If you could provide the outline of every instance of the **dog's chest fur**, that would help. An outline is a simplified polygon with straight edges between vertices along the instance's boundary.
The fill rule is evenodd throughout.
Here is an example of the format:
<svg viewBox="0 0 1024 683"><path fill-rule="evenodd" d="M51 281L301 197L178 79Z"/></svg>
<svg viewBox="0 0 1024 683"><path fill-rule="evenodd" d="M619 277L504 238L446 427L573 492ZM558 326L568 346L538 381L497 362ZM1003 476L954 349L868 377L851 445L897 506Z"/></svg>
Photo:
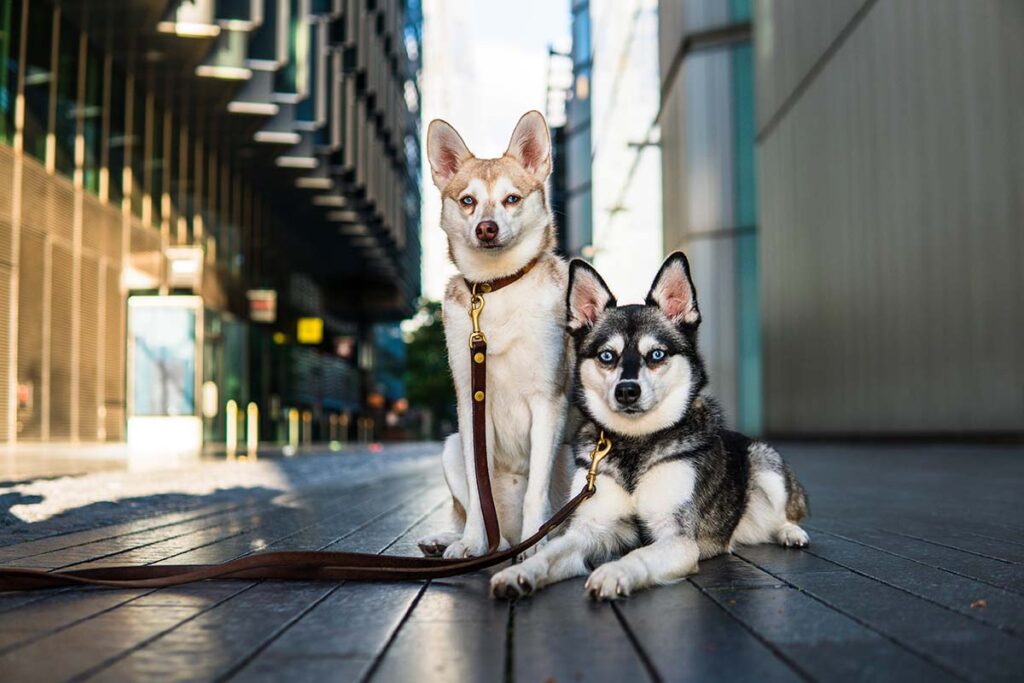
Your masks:
<svg viewBox="0 0 1024 683"><path fill-rule="evenodd" d="M531 417L529 403L531 396L540 395L554 397L565 394L571 358L567 358L567 345L564 325L567 266L562 260L545 254L533 269L516 282L497 291L484 295L485 305L480 318L480 326L487 339L486 407L494 429L494 456L496 465L514 471L525 471L529 455ZM444 325L450 365L456 389L461 399L468 402L471 389L471 362L468 339L473 327L469 316L469 289L460 275L449 282L444 303Z"/></svg>
<svg viewBox="0 0 1024 683"><path fill-rule="evenodd" d="M595 499L608 517L605 523L621 525L622 545L645 544L661 537L683 533L695 538L702 549L702 555L712 556L725 549L745 509L748 494L749 464L747 453L749 439L722 429L718 405L703 397L697 408L691 410L686 421L674 428L644 438L612 437L613 449L599 467L600 481ZM589 467L589 453L598 439L598 429L591 421L582 426L575 441L575 461L580 475Z"/></svg>

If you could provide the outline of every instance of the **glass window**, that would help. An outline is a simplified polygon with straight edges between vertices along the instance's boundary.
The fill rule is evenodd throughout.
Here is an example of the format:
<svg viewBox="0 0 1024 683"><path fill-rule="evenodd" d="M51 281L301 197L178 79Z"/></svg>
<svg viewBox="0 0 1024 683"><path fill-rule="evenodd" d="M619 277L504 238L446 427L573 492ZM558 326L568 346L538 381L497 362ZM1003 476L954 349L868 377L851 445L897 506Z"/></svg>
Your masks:
<svg viewBox="0 0 1024 683"><path fill-rule="evenodd" d="M130 142L130 161L132 173L131 202L133 214L141 218L143 214L143 199L147 179L145 173L145 157L147 150L146 140L147 130L147 98L135 80L132 94L132 116Z"/></svg>
<svg viewBox="0 0 1024 683"><path fill-rule="evenodd" d="M102 134L103 120L105 61L102 54L90 46L87 53L85 99L82 110L84 145L83 179L85 190L99 195L99 177L102 153Z"/></svg>
<svg viewBox="0 0 1024 683"><path fill-rule="evenodd" d="M41 161L45 161L52 71L53 9L41 3L35 3L24 6L28 12L28 24L26 38L26 61L24 87L25 100L24 145L25 152Z"/></svg>
<svg viewBox="0 0 1024 683"><path fill-rule="evenodd" d="M152 223L155 227L160 225L162 214L162 195L164 190L165 172L165 158L164 113L162 108L154 104L150 105L154 108L150 118L151 131L150 136L150 154L147 160L147 168L149 173L148 187L151 195L152 215Z"/></svg>
<svg viewBox="0 0 1024 683"><path fill-rule="evenodd" d="M16 95L18 72L18 61L20 57L22 4L23 0L0 0L0 52L0 140L12 144L15 130L14 121L14 107Z"/></svg>
<svg viewBox="0 0 1024 683"><path fill-rule="evenodd" d="M196 334L197 313L194 302L184 299L181 304L157 301L153 297L129 298L129 321L130 329L128 345L131 362L131 397L130 414L137 416L186 416L195 414Z"/></svg>
<svg viewBox="0 0 1024 683"><path fill-rule="evenodd" d="M77 124L76 118L78 110L77 106L80 33L66 21L61 20L58 31L57 94L55 128L56 154L56 170L70 177L74 172L75 160L74 155Z"/></svg>
<svg viewBox="0 0 1024 683"><path fill-rule="evenodd" d="M109 200L113 203L120 202L123 197L123 174L125 162L126 142L125 126L126 122L126 80L122 72L116 68L111 68L109 131L107 141L107 161L109 172Z"/></svg>

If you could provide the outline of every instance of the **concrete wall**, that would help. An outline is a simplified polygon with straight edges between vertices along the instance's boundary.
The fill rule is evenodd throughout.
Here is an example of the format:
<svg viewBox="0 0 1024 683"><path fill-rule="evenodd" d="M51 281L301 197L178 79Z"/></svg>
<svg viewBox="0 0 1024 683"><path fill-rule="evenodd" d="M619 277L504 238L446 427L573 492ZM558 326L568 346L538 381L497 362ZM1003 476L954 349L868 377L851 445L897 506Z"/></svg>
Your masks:
<svg viewBox="0 0 1024 683"><path fill-rule="evenodd" d="M1024 67L1024 3L1008 0L838 0L827 2L760 0L755 8L761 296L763 303L764 405L766 431L777 433L859 433L1024 432Z"/></svg>

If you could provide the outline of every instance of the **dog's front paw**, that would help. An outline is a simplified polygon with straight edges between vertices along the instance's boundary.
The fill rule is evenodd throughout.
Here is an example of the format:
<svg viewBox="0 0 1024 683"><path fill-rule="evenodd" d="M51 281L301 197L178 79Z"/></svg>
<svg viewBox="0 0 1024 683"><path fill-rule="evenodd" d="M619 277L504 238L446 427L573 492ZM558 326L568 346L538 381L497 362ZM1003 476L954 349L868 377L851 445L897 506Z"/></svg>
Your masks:
<svg viewBox="0 0 1024 683"><path fill-rule="evenodd" d="M457 532L440 532L442 533L430 534L421 538L416 542L424 556L431 557L440 557L450 545L459 540L460 536Z"/></svg>
<svg viewBox="0 0 1024 683"><path fill-rule="evenodd" d="M809 535L799 526L792 523L785 523L779 530L776 535L777 541L780 545L787 547L795 547L799 548L806 547L809 543Z"/></svg>
<svg viewBox="0 0 1024 683"><path fill-rule="evenodd" d="M591 598L597 600L613 600L628 596L636 586L635 580L618 561L602 564L591 573L585 585L586 590Z"/></svg>
<svg viewBox="0 0 1024 683"><path fill-rule="evenodd" d="M487 543L486 538L477 539L470 536L464 536L449 545L445 550L443 556L446 559L461 559L481 556L487 553ZM511 545L503 538L500 539L498 550L500 551L508 549Z"/></svg>
<svg viewBox="0 0 1024 683"><path fill-rule="evenodd" d="M490 583L492 598L512 600L529 595L539 587L539 577L528 563L513 565L499 572L492 577Z"/></svg>

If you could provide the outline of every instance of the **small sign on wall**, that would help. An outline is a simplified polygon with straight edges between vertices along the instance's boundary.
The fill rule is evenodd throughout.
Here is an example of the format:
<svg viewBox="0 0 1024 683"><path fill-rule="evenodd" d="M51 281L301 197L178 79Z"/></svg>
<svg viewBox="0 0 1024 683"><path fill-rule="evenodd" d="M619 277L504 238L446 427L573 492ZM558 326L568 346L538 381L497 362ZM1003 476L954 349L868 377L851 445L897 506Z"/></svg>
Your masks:
<svg viewBox="0 0 1024 683"><path fill-rule="evenodd" d="M323 342L323 319L314 317L300 318L298 319L296 339L301 344L317 345Z"/></svg>
<svg viewBox="0 0 1024 683"><path fill-rule="evenodd" d="M265 323L274 323L276 320L277 296L276 290L270 289L254 289L247 292L247 296L249 303L250 320L254 322Z"/></svg>

